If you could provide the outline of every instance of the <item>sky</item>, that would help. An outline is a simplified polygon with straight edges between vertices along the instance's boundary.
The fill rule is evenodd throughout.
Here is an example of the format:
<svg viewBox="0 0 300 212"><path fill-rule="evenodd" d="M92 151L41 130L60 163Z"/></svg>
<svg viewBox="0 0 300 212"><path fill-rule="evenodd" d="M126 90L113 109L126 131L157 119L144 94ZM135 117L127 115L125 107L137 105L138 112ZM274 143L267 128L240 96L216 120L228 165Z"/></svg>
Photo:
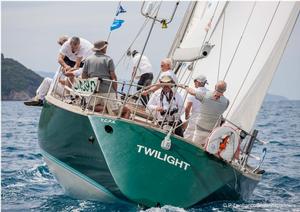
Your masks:
<svg viewBox="0 0 300 212"><path fill-rule="evenodd" d="M1 1L1 51L5 57L16 59L28 68L35 71L55 72L58 67L57 58L59 47L56 42L58 37L62 35L77 36L84 38L92 42L99 40L106 40L109 33L109 28L114 18L115 12L118 5L118 1L86 2L61 2L57 1L53 2L19 2ZM270 87L269 93L284 96L290 99L300 99L300 20L298 19L280 64ZM128 11L120 16L125 22L122 27L112 32L109 41L109 46L107 54L111 56L117 64L121 57L126 51L132 41L143 24L145 19L140 12L142 2L126 2L122 3L123 7ZM174 19L169 25L167 29L162 29L160 24L156 22L153 32L150 37L145 53L151 61L156 72L158 72L161 58L166 58L184 14L189 2L181 2L179 6ZM126 56L117 68L117 76L121 79L128 79L131 73L130 66L130 61ZM132 49L136 49L141 51L150 27L150 21L132 47ZM175 2L164 2L159 16L165 18L169 18L175 5Z"/></svg>

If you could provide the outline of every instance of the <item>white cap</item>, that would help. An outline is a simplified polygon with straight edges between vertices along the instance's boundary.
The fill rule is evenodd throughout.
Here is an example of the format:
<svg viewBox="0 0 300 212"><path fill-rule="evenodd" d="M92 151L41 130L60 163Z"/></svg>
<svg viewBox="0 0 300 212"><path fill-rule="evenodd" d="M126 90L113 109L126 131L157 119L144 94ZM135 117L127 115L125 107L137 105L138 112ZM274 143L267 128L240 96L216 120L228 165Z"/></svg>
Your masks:
<svg viewBox="0 0 300 212"><path fill-rule="evenodd" d="M202 75L197 76L195 79L194 77L194 81L198 81L204 83L204 84L208 84L207 81L207 80L206 76Z"/></svg>

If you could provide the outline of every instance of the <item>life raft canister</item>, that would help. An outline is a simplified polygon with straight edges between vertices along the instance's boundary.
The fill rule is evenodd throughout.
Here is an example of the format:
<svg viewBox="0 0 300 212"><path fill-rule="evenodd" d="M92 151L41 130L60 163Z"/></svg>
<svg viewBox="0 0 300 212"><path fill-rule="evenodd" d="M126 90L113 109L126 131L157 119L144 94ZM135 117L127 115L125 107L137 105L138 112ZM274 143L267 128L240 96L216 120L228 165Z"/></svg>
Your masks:
<svg viewBox="0 0 300 212"><path fill-rule="evenodd" d="M205 149L208 152L212 154L216 154L221 158L227 161L231 161L234 157L238 149L239 145L239 136L237 132L232 128L228 126L223 126L214 129L208 139Z"/></svg>

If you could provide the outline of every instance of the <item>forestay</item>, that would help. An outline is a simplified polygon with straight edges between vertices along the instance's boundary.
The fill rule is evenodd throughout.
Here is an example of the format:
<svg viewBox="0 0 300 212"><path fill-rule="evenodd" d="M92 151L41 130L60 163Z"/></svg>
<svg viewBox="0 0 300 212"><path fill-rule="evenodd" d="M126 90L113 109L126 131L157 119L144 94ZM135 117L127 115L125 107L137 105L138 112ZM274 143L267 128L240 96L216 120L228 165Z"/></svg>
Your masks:
<svg viewBox="0 0 300 212"><path fill-rule="evenodd" d="M248 131L252 129L256 117L280 60L298 15L300 6L300 2L215 2L211 3L199 2L196 5L188 26L183 34L182 42L176 47L183 48L201 48L204 42L208 41L215 46L210 53L207 58L195 61L193 65L194 69L191 76L187 66L182 66L184 69L179 80L183 83L189 78L202 74L207 76L209 84L209 89L213 91L215 83L219 80L225 80L228 86L225 96L229 98L230 104L224 116L237 125ZM189 84L193 85L191 79Z"/></svg>

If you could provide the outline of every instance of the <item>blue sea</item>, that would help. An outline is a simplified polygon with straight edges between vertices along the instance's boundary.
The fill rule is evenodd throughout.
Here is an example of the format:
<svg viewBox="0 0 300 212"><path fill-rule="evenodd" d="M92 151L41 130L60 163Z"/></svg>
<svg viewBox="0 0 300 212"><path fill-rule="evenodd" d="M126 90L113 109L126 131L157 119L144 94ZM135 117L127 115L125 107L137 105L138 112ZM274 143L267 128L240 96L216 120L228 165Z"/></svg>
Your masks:
<svg viewBox="0 0 300 212"><path fill-rule="evenodd" d="M24 106L22 102L2 102L2 109L1 160L2 164L1 173L1 184L2 188L1 199L1 203L2 211L140 211L138 207L127 208L121 205L109 205L98 202L73 199L65 195L63 190L49 171L44 161L39 149L37 131L40 112L41 108ZM283 101L279 102L265 102L262 107L258 115L256 123L256 127L259 131L259 138L270 142L266 145L267 149L267 154L262 167L266 172L249 200L241 201L229 201L215 202L203 205L201 207L188 209L187 211L300 211L300 101ZM186 211L183 209L170 206L166 206L162 208L151 208L146 211ZM253 154L259 156L263 146L255 146Z"/></svg>

